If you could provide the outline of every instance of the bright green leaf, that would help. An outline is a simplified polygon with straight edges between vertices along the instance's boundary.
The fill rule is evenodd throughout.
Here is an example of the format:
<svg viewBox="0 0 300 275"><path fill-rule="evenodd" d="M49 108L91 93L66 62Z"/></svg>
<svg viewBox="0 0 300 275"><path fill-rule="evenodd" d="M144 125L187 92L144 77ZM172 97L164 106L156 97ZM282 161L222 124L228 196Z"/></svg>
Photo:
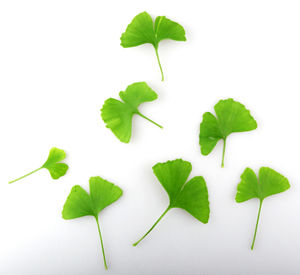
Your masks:
<svg viewBox="0 0 300 275"><path fill-rule="evenodd" d="M153 171L156 176L168 194L169 196L169 205L165 211L145 235L133 245L135 246L146 237L163 217L171 208L180 208L185 210L202 223L207 223L209 219L209 215L210 211L209 207L208 194L206 183L203 177L197 176L187 182L187 181L192 169L191 163L177 158L176 160L163 163L158 163L153 167Z"/></svg>
<svg viewBox="0 0 300 275"><path fill-rule="evenodd" d="M54 147L50 150L48 158L44 164L39 168L15 180L8 182L12 183L19 180L24 178L44 168L45 168L49 171L51 176L53 179L57 179L65 175L68 169L68 165L60 162L66 158L66 156L65 152L61 149L59 149Z"/></svg>
<svg viewBox="0 0 300 275"><path fill-rule="evenodd" d="M258 178L253 170L247 167L241 176L241 182L238 184L236 198L235 198L238 203L246 201L250 199L255 198L259 199L260 203L256 225L252 244L251 249L253 249L256 237L257 230L263 201L266 197L283 192L290 188L290 184L286 178L274 170L270 168L266 167L260 167L259 174Z"/></svg>
<svg viewBox="0 0 300 275"><path fill-rule="evenodd" d="M89 182L90 190L90 194L87 193L81 186L77 185L73 187L64 205L62 213L63 218L67 220L81 217L86 216L93 216L96 221L100 238L101 246L103 255L104 265L107 270L107 266L104 249L103 242L100 229L98 216L101 211L106 207L114 202L120 198L122 194L122 190L117 186L105 180L100 177L91 177Z"/></svg>
<svg viewBox="0 0 300 275"><path fill-rule="evenodd" d="M144 82L138 82L128 86L125 92L121 91L119 94L120 97L124 102L111 98L107 99L104 104L101 110L101 115L104 122L106 123L106 127L111 129L112 131L119 140L123 142L128 143L131 137L132 123L132 118L135 113L161 128L163 127L161 126L150 119L143 115L139 112L138 107L141 103L154 101L157 97L157 94Z"/></svg>
<svg viewBox="0 0 300 275"><path fill-rule="evenodd" d="M215 108L216 117L212 114L208 112L204 113L202 121L200 125L200 131L199 142L201 149L201 153L204 155L208 155L213 149L218 142L218 141L222 139L224 143L223 147L222 162L222 167L224 167L224 160L226 144L227 137L232 133L249 131L253 130L257 128L257 124L255 120L251 115L249 110L246 109L244 105L230 98L226 100L221 100L215 105L214 110Z"/></svg>
<svg viewBox="0 0 300 275"><path fill-rule="evenodd" d="M49 170L50 174L53 179L57 179L66 174L66 173L68 169L68 165L64 163L62 163L60 162L66 158L66 155L64 151L60 149L56 148L52 148L50 151L47 161L43 164L42 168L45 168Z"/></svg>
<svg viewBox="0 0 300 275"><path fill-rule="evenodd" d="M158 48L159 42L165 39L169 39L177 41L186 41L185 32L184 28L176 22L170 20L164 16L158 16L154 23L150 15L146 12L142 12L136 16L128 26L126 30L121 37L121 44L124 48L133 47L148 43L152 44L155 50L162 77L162 82L164 79L163 71L162 69L158 53Z"/></svg>

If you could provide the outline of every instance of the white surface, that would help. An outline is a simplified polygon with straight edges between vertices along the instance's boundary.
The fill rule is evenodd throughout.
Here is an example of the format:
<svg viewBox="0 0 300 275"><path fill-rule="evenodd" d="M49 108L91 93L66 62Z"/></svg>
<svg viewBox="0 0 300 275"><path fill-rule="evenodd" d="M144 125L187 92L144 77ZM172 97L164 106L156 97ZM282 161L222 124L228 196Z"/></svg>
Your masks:
<svg viewBox="0 0 300 275"><path fill-rule="evenodd" d="M299 150L300 35L299 1L256 0L252 1L140 1L11 1L0 1L0 115L1 119L0 172L0 274L11 275L139 274L186 275L201 274L206 275L299 274L300 227ZM153 232L136 249L130 245L145 233L167 206L169 199L150 169L156 163L180 157L193 163L192 175L203 175L207 182L210 198L211 214L209 223L205 226L181 210L171 210ZM258 129L247 133L232 135L228 140L225 169L220 168L222 146L221 142L208 157L201 156L198 144L199 125L204 112L211 111L219 99L232 97L246 105L258 122ZM88 189L88 178L99 175L119 185L124 191L123 197L99 215L104 239L109 271L104 271L96 224L91 216L67 222L61 218L62 207L72 186L78 184ZM143 113L164 126L163 131L139 117L134 117L132 141L124 145L105 127L99 111L105 99L115 97L130 84L138 81L146 81L159 95L158 100L140 106ZM120 47L120 36L134 16L145 9L153 16L164 15L182 24L186 30L187 42L163 41L159 49L166 80L162 84L154 51L149 45L128 49ZM249 251L258 209L258 201L254 200L241 204L235 203L234 198L239 176L247 165L257 171L262 165L272 167L288 177L292 188L284 193L265 200L254 252ZM66 176L57 181L52 180L46 169L10 186L6 182L42 165L52 145L65 149L70 168Z"/></svg>

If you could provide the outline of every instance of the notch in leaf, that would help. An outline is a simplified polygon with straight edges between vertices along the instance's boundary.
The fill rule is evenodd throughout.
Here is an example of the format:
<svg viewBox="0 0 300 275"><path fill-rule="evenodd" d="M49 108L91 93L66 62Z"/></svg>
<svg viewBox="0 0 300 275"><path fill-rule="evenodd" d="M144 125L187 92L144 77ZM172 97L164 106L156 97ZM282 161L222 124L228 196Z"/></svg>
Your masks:
<svg viewBox="0 0 300 275"><path fill-rule="evenodd" d="M211 152L218 142L219 140L223 139L223 147L222 160L221 167L224 167L224 159L226 146L226 142L227 138L231 133L251 131L257 128L257 124L255 120L251 115L249 110L246 109L244 105L230 98L225 100L220 100L214 107L216 118L212 113L208 112L204 113L202 121L200 125L200 129L199 142L201 148L201 152L203 155L207 155Z"/></svg>
<svg viewBox="0 0 300 275"><path fill-rule="evenodd" d="M106 124L106 127L111 129L111 130L120 141L126 143L130 142L132 127L132 118L135 113L140 116L161 128L163 127L145 116L139 112L138 107L141 103L154 101L157 97L157 94L144 82L138 82L128 86L125 91L121 91L119 95L123 102L120 101L113 98L110 98L106 100L101 110L101 116L103 120Z"/></svg>
<svg viewBox="0 0 300 275"><path fill-rule="evenodd" d="M44 164L39 168L21 177L9 182L10 183L12 183L24 178L44 168L45 168L49 171L52 178L54 179L58 179L66 174L66 173L68 169L68 165L60 162L66 158L66 154L64 150L53 147L50 151L49 154L48 158Z"/></svg>
<svg viewBox="0 0 300 275"><path fill-rule="evenodd" d="M180 208L186 211L202 223L206 224L208 221L210 212L207 187L204 178L200 176L197 176L186 182L192 170L192 166L190 162L181 159L177 159L172 161L168 161L164 163L158 163L153 166L153 171L156 176L168 194L169 198L169 205L163 213L150 229L140 240L133 244L133 247L137 245L147 236L170 209L175 208Z"/></svg>
<svg viewBox="0 0 300 275"><path fill-rule="evenodd" d="M158 48L159 42L165 39L169 39L177 41L186 41L185 32L184 28L179 24L169 19L164 16L158 16L154 23L151 16L147 12L143 12L138 14L127 27L126 31L122 34L121 39L121 44L124 48L133 47L148 43L152 44L155 50L156 55L161 73L162 81L164 81L164 76L158 53Z"/></svg>
<svg viewBox="0 0 300 275"><path fill-rule="evenodd" d="M100 177L91 177L89 182L90 194L87 193L81 186L77 185L72 188L70 193L64 205L62 213L62 217L67 220L81 217L86 216L93 216L96 221L101 244L101 246L103 257L105 269L107 269L107 266L102 237L100 229L98 216L101 211L108 206L120 198L122 194L122 190L117 186L105 180Z"/></svg>
<svg viewBox="0 0 300 275"><path fill-rule="evenodd" d="M260 203L254 235L251 247L252 251L253 250L256 237L259 220L263 201L266 197L283 192L290 188L290 185L287 178L270 168L266 167L260 167L258 178L253 170L249 168L246 168L241 176L241 181L237 187L237 192L235 200L239 203L246 201L253 198L258 198Z"/></svg>

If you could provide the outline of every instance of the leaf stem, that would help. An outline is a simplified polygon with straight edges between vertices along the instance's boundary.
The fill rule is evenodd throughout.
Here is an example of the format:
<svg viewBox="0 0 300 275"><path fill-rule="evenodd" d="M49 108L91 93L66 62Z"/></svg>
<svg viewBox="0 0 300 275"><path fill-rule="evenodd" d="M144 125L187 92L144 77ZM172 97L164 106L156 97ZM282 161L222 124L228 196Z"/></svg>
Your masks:
<svg viewBox="0 0 300 275"><path fill-rule="evenodd" d="M139 112L137 114L139 115L150 122L162 129L164 127L162 126L150 119Z"/></svg>
<svg viewBox="0 0 300 275"><path fill-rule="evenodd" d="M154 224L147 232L145 235L136 242L132 245L134 246L136 246L151 232L158 223L165 215L170 209L171 207L169 206L158 219Z"/></svg>
<svg viewBox="0 0 300 275"><path fill-rule="evenodd" d="M104 264L106 270L108 269L107 266L105 254L103 242L101 233L99 224L98 217L95 217L98 229L99 235L100 238L102 251Z"/></svg>
<svg viewBox="0 0 300 275"><path fill-rule="evenodd" d="M260 204L258 213L257 220L256 224L255 231L252 243L251 250L253 250L255 242L257 231L259 220L261 211L262 203L264 201L260 200Z"/></svg>
<svg viewBox="0 0 300 275"><path fill-rule="evenodd" d="M224 161L226 146L226 137L222 140L224 141L223 146L222 160L221 167L224 168Z"/></svg>
<svg viewBox="0 0 300 275"><path fill-rule="evenodd" d="M44 167L41 167L23 176L9 182L9 184L10 184L17 181L22 179L38 171L42 169Z"/></svg>
<svg viewBox="0 0 300 275"><path fill-rule="evenodd" d="M160 61L158 52L158 48L156 47L155 46L155 51L157 59L161 73L162 79L163 82L164 80L164 76L162 68Z"/></svg>

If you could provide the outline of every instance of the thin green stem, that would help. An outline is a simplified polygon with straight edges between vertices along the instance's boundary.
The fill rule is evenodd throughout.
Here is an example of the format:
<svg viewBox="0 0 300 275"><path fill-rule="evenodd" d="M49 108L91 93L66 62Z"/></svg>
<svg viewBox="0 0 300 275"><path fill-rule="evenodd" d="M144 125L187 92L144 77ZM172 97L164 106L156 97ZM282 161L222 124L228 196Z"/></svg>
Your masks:
<svg viewBox="0 0 300 275"><path fill-rule="evenodd" d="M262 203L264 201L260 200L259 210L258 213L257 220L256 224L255 231L252 244L251 249L252 250L253 250L255 242L257 231L259 220L261 211Z"/></svg>
<svg viewBox="0 0 300 275"><path fill-rule="evenodd" d="M107 266L105 254L103 242L101 233L99 224L98 217L95 217L96 219L98 230L101 243L102 252L103 256L104 265L106 270L108 269Z"/></svg>
<svg viewBox="0 0 300 275"><path fill-rule="evenodd" d="M139 115L150 122L162 129L164 127L162 126L150 119L139 112L137 114Z"/></svg>
<svg viewBox="0 0 300 275"><path fill-rule="evenodd" d="M223 140L224 144L223 142L223 147L222 160L221 167L224 168L224 161L226 146L226 136Z"/></svg>
<svg viewBox="0 0 300 275"><path fill-rule="evenodd" d="M161 72L162 80L163 82L164 80L164 76L162 68L159 57L158 51L158 47L155 47L155 51L159 66Z"/></svg>
<svg viewBox="0 0 300 275"><path fill-rule="evenodd" d="M25 175L14 180L9 182L9 184L10 184L17 181L22 179L38 171L42 169L44 167L41 167Z"/></svg>
<svg viewBox="0 0 300 275"><path fill-rule="evenodd" d="M165 215L170 209L170 206L169 206L158 219L154 224L147 232L146 234L135 243L134 242L133 246L137 246L147 235L151 232L158 223Z"/></svg>

